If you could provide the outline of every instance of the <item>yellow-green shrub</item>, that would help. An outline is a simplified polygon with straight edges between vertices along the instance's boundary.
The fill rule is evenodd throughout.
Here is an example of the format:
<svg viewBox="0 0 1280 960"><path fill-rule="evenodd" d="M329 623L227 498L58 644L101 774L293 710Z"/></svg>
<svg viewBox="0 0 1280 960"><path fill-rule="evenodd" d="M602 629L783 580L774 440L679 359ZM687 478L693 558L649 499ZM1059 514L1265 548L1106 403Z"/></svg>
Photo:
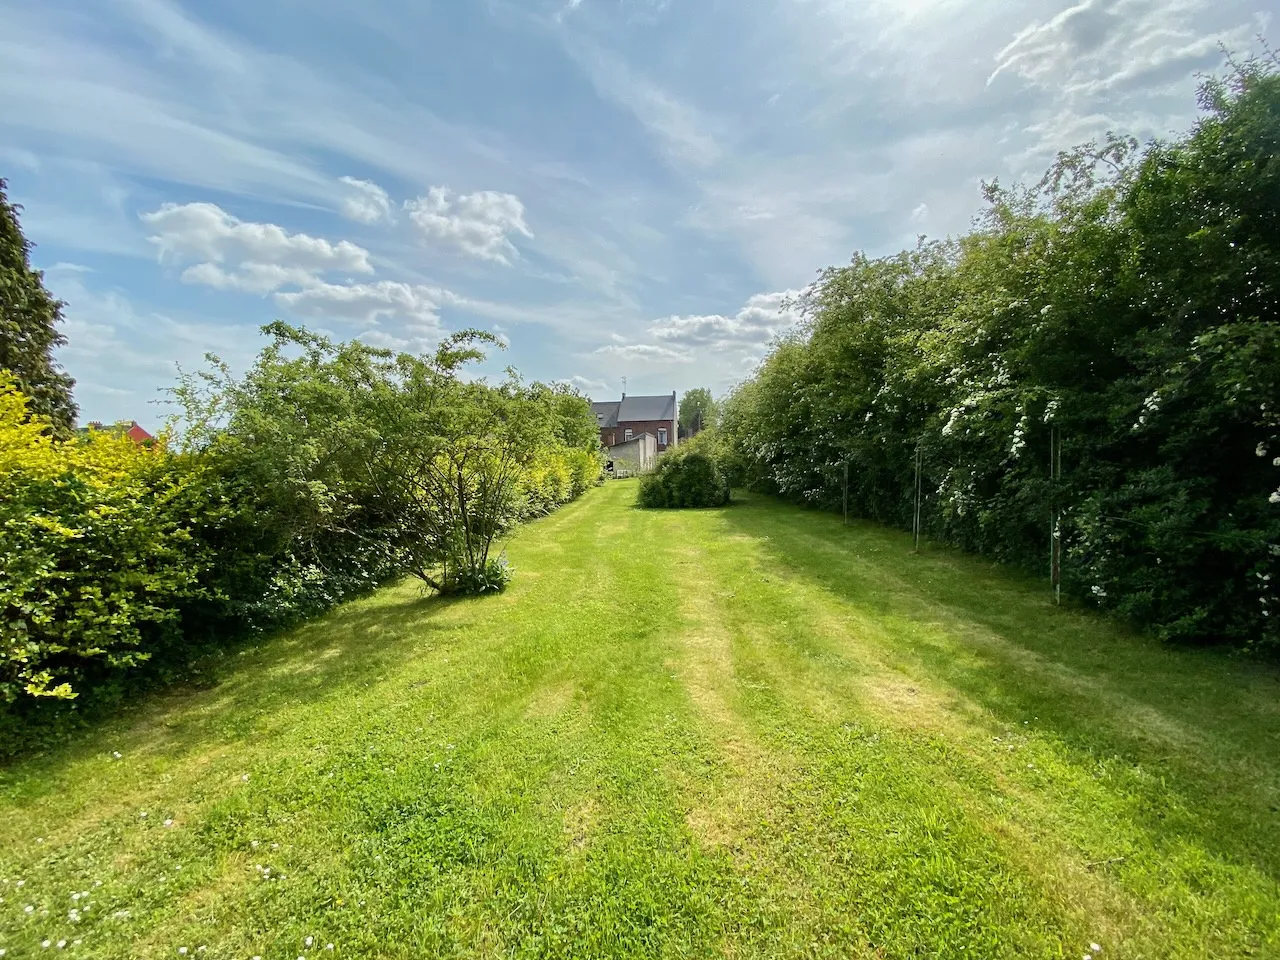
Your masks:
<svg viewBox="0 0 1280 960"><path fill-rule="evenodd" d="M55 440L44 418L30 414L28 402L9 375L0 372L0 568L5 572L0 582L0 703L12 704L24 698L76 698L83 683L144 660L176 633L177 599L198 592L198 571L186 525L171 506L191 476L166 452L163 443L144 448L123 437L100 432L79 439Z"/></svg>

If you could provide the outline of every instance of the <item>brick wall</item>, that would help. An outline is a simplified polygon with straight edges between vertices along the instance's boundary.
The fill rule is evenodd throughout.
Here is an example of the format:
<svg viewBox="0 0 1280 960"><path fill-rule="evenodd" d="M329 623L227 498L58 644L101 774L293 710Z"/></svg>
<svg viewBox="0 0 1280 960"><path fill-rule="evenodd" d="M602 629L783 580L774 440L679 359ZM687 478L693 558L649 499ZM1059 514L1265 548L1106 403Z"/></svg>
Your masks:
<svg viewBox="0 0 1280 960"><path fill-rule="evenodd" d="M659 437L659 429L665 430L667 434L667 444L658 443L657 447L658 453L662 452L675 442L673 434L673 424L671 420L661 420L657 421L629 421L621 422L615 427L601 428L601 440L605 447L624 442L626 429L631 429L634 437L646 432L652 434L655 438Z"/></svg>

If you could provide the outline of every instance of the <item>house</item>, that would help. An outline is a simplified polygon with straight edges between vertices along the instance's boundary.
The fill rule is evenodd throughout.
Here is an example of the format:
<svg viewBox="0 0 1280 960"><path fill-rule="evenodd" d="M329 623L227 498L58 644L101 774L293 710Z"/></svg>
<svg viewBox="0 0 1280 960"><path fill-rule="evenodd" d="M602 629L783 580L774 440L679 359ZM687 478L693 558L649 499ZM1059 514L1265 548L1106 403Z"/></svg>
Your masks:
<svg viewBox="0 0 1280 960"><path fill-rule="evenodd" d="M608 447L608 467L615 477L646 473L652 470L657 456L657 447L656 438L653 434L645 432L621 443Z"/></svg>
<svg viewBox="0 0 1280 960"><path fill-rule="evenodd" d="M607 448L611 448L647 433L655 438L657 454L678 443L677 396L674 390L671 395L648 396L628 396L624 393L620 401L592 402L592 408L597 418L602 444Z"/></svg>
<svg viewBox="0 0 1280 960"><path fill-rule="evenodd" d="M119 421L108 427L101 422L93 421L78 431L82 436L87 434L91 431L107 431L124 436L138 444L149 444L156 438L135 421Z"/></svg>

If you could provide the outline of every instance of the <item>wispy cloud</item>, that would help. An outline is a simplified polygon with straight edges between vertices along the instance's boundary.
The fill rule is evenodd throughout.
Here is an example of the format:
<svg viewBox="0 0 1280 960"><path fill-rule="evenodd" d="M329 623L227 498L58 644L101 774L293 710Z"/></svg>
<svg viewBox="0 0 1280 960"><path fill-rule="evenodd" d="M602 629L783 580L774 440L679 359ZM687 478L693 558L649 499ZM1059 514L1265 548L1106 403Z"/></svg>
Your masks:
<svg viewBox="0 0 1280 960"><path fill-rule="evenodd" d="M339 181L351 189L342 199L340 210L345 217L360 223L368 224L393 221L392 206L388 193L376 183L347 176L342 176Z"/></svg>

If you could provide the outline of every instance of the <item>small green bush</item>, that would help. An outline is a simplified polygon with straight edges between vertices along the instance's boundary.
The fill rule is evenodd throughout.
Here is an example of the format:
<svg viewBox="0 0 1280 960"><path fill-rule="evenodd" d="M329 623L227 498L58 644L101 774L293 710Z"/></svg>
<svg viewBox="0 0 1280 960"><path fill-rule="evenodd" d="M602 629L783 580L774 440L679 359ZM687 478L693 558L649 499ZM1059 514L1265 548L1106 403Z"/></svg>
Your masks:
<svg viewBox="0 0 1280 960"><path fill-rule="evenodd" d="M510 582L514 571L504 553L497 558L489 558L471 568L461 568L459 572L450 582L449 592L462 595L475 595L500 592L504 591Z"/></svg>
<svg viewBox="0 0 1280 960"><path fill-rule="evenodd" d="M663 454L658 458L655 471L642 477L638 501L639 505L646 508L690 508L722 506L730 501L730 489L727 481L713 456L694 445L687 448L678 447Z"/></svg>

